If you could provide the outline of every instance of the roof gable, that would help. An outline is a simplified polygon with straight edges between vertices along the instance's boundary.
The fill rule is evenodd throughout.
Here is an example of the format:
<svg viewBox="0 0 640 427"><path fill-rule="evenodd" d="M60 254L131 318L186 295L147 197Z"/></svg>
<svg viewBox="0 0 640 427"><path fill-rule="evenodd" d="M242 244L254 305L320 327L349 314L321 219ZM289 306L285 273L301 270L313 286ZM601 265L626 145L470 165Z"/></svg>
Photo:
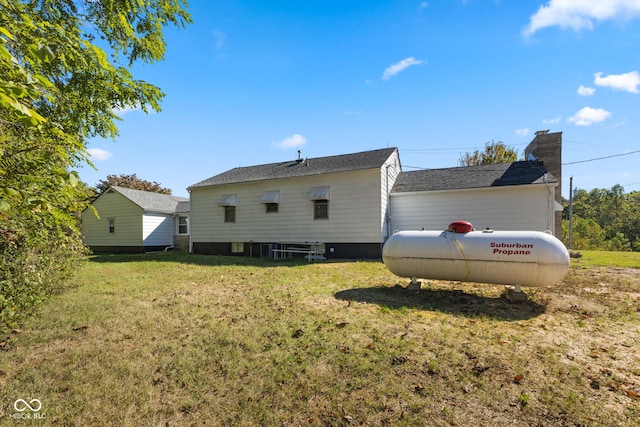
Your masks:
<svg viewBox="0 0 640 427"><path fill-rule="evenodd" d="M285 162L235 168L214 176L190 186L189 189L194 188L236 183L316 175L368 169L380 168L398 148L383 149L343 155L303 159Z"/></svg>
<svg viewBox="0 0 640 427"><path fill-rule="evenodd" d="M182 203L189 202L187 198L178 197L169 195L121 187L115 186L111 186L105 193L105 194L111 191L117 192L143 209L144 211L171 214L175 213L179 205Z"/></svg>
<svg viewBox="0 0 640 427"><path fill-rule="evenodd" d="M547 171L541 162L518 161L519 162L474 166L470 166L403 172L399 175L393 188L392 193L479 188L534 184L558 184L557 179Z"/></svg>

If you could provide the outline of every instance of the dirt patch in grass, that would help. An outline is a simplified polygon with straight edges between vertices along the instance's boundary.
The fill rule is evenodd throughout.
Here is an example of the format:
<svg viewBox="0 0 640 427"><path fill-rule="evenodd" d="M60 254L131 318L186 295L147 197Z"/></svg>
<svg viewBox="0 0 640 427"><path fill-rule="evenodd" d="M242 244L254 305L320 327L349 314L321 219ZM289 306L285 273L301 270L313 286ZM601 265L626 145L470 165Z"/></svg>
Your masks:
<svg viewBox="0 0 640 427"><path fill-rule="evenodd" d="M503 287L469 283L424 281L419 291L406 289L407 282L390 274L381 263L278 263L219 257L181 257L122 259L90 263L67 290L52 300L0 349L0 424L16 422L15 400L39 399L42 403L43 425L95 425L436 425L636 426L640 412L640 269L572 268L563 282L552 288L525 289L530 299L517 305L502 297Z"/></svg>

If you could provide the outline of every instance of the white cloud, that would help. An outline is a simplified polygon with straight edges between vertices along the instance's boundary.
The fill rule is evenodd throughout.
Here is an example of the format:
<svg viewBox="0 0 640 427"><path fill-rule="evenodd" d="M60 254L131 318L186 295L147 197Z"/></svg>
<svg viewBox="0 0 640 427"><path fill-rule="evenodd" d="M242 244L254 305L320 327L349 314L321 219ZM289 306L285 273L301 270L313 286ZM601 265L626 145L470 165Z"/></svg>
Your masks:
<svg viewBox="0 0 640 427"><path fill-rule="evenodd" d="M356 110L358 111L348 111L344 112L344 115L347 116L356 116L361 114L361 110Z"/></svg>
<svg viewBox="0 0 640 427"><path fill-rule="evenodd" d="M295 134L285 138L275 145L283 149L295 148L306 144L306 138L299 134Z"/></svg>
<svg viewBox="0 0 640 427"><path fill-rule="evenodd" d="M589 126L594 123L598 123L603 121L610 117L611 113L603 109L599 108L584 107L566 120L578 126Z"/></svg>
<svg viewBox="0 0 640 427"><path fill-rule="evenodd" d="M535 14L531 16L529 24L522 32L526 37L532 35L537 31L547 27L558 26L562 28L567 28L577 31L584 29L593 29L594 21L619 20L629 20L640 17L640 1L636 0L549 0L546 5L541 6Z"/></svg>
<svg viewBox="0 0 640 427"><path fill-rule="evenodd" d="M215 44L216 49L221 49L225 47L226 46L227 34L219 30L214 30L213 32L213 36Z"/></svg>
<svg viewBox="0 0 640 427"><path fill-rule="evenodd" d="M139 106L124 106L126 107L119 108L115 108L112 110L114 114L121 117L130 112L135 111L141 111L141 107Z"/></svg>
<svg viewBox="0 0 640 427"><path fill-rule="evenodd" d="M528 128L520 128L522 129L517 129L514 133L518 136L524 137L529 135L530 133L530 129Z"/></svg>
<svg viewBox="0 0 640 427"><path fill-rule="evenodd" d="M88 151L90 155L90 159L92 162L95 161L105 161L112 157L112 153L102 149L98 148L89 148Z"/></svg>
<svg viewBox="0 0 640 427"><path fill-rule="evenodd" d="M638 93L638 87L640 84L640 73L633 71L632 72L615 75L602 76L603 73L599 72L594 74L594 84L605 87L609 87L615 90L620 90L632 93Z"/></svg>
<svg viewBox="0 0 640 427"><path fill-rule="evenodd" d="M407 68L412 66L421 64L426 62L422 60L418 60L414 57L408 57L396 63L385 69L382 78L383 80L387 80L396 75Z"/></svg>
<svg viewBox="0 0 640 427"><path fill-rule="evenodd" d="M549 125L556 124L560 123L560 122L562 118L563 117L559 116L551 119L543 119L542 122L545 125Z"/></svg>
<svg viewBox="0 0 640 427"><path fill-rule="evenodd" d="M594 94L595 93L595 89L594 88L581 85L577 90L577 94L581 96L590 96Z"/></svg>

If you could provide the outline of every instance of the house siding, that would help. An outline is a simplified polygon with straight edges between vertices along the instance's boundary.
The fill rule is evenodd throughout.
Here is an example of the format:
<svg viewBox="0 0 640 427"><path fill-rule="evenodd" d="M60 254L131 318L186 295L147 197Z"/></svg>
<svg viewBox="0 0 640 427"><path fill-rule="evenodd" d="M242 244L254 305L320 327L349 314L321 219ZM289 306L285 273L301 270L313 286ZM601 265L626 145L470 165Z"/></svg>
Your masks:
<svg viewBox="0 0 640 427"><path fill-rule="evenodd" d="M345 244L371 244L376 247L380 246L381 214L380 198L381 190L380 169L374 169L244 183L195 188L191 189L191 201L192 237L194 253L208 247L207 252L225 247L222 243L239 242L260 242L267 243L290 242L315 242ZM329 219L313 220L313 203L308 196L312 187L330 186ZM218 205L221 196L236 194L236 223L224 223L224 209ZM265 204L259 203L264 193L279 190L280 200L277 213L266 213Z"/></svg>
<svg viewBox="0 0 640 427"><path fill-rule="evenodd" d="M143 245L142 238L142 231L143 225L141 208L117 192L109 192L100 196L93 204L100 218L98 218L91 209L86 209L82 215L82 230L85 244L97 252L111 252L111 248L120 247L125 252L140 251ZM108 233L108 218L115 218L115 230L113 234Z"/></svg>
<svg viewBox="0 0 640 427"><path fill-rule="evenodd" d="M453 220L465 220L471 222L476 229L515 230L540 231L554 230L554 215L552 206L553 188L542 185L523 186L416 193L399 193L391 195L392 215L392 226L394 230L413 230L417 229L444 230Z"/></svg>
<svg viewBox="0 0 640 427"><path fill-rule="evenodd" d="M143 234L142 232L143 244L146 247L164 247L173 245L174 227L173 215L146 212L143 216Z"/></svg>

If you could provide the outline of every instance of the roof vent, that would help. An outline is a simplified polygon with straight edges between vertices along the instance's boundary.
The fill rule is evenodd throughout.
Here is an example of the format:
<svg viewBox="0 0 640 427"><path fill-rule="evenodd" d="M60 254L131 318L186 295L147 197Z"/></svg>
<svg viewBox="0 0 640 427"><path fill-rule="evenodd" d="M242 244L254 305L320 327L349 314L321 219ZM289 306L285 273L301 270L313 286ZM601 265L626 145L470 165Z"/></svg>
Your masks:
<svg viewBox="0 0 640 427"><path fill-rule="evenodd" d="M301 154L301 150L297 150L298 157L297 157L296 161L299 163L303 161Z"/></svg>

